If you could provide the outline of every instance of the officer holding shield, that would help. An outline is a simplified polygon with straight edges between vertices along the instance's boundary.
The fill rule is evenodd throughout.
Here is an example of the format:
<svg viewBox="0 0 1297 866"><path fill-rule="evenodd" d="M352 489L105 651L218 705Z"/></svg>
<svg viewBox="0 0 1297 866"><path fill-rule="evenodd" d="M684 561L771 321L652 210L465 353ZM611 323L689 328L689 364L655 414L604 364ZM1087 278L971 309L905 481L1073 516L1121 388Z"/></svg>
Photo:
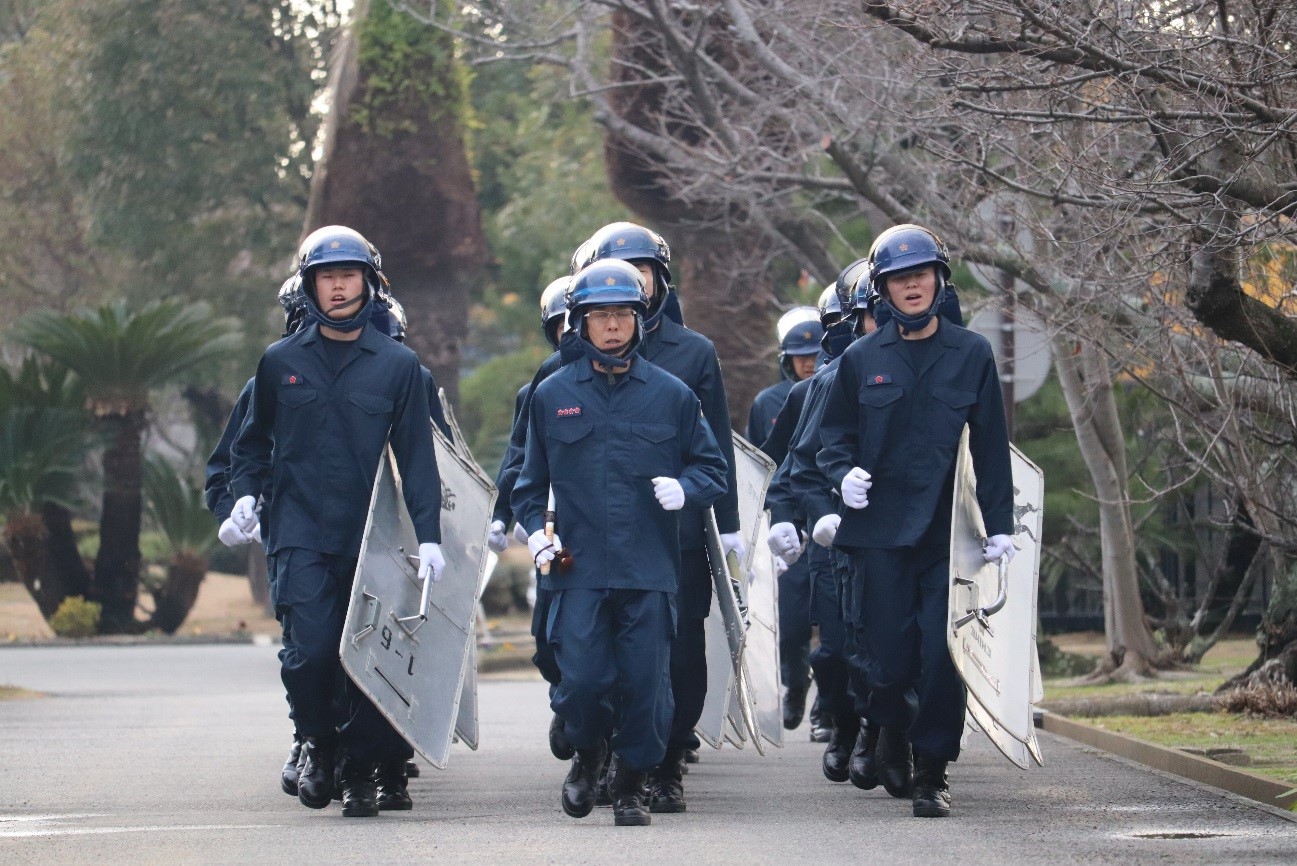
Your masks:
<svg viewBox="0 0 1297 866"><path fill-rule="evenodd" d="M985 556L989 562L1012 553L1012 482L1007 432L998 374L990 346L983 337L938 317L951 271L945 244L929 229L903 224L881 234L870 253L870 279L891 319L874 334L853 344L843 355L824 407L817 464L846 505L832 543L850 556L851 584L845 614L866 642L867 670L855 673L869 683L868 718L883 728L876 755L879 775L908 776L913 753L913 814L920 817L945 817L951 810L946 764L958 758L967 696L946 646L953 471L963 428L968 425L980 507L989 535Z"/></svg>
<svg viewBox="0 0 1297 866"><path fill-rule="evenodd" d="M680 510L705 508L725 493L726 464L694 394L683 383L637 355L648 305L643 278L635 268L621 261L598 261L575 275L569 293L569 316L583 356L538 384L530 400L524 463L511 500L551 599L545 632L561 674L550 701L576 754L563 786L562 805L566 814L581 818L593 810L598 776L610 746L616 757L610 788L616 825L648 825L647 776L666 755L674 706L670 677L671 639L677 625L677 594L681 583Z"/></svg>
<svg viewBox="0 0 1297 866"><path fill-rule="evenodd" d="M355 231L337 225L314 233L316 241L299 263L310 325L269 348L258 365L249 413L232 446L231 487L236 498L230 519L245 533L257 524L258 500L274 489L274 516L266 541L274 561L274 603L285 633L280 672L292 703L296 724L305 741L297 795L305 806L324 809L334 796L333 774L340 748L344 755L341 796L344 816L377 815L375 776L403 774L412 750L357 688L348 687L346 721L337 732L333 707L341 668L338 651L374 478L385 447L391 443L403 478L406 503L419 540L420 578L436 580L445 565L440 550L440 483L430 428L427 390L417 357L372 325L382 283L375 249Z"/></svg>

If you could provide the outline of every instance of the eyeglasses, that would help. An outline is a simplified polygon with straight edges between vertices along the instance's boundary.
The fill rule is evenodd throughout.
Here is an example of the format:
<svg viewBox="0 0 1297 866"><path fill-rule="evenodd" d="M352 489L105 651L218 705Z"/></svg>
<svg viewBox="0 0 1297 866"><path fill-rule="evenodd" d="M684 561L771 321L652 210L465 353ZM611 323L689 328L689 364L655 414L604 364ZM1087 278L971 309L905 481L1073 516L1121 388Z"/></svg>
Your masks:
<svg viewBox="0 0 1297 866"><path fill-rule="evenodd" d="M629 309L624 309L620 310L595 310L586 314L588 320L601 325L606 325L615 320L618 324L626 324L634 318L635 312Z"/></svg>

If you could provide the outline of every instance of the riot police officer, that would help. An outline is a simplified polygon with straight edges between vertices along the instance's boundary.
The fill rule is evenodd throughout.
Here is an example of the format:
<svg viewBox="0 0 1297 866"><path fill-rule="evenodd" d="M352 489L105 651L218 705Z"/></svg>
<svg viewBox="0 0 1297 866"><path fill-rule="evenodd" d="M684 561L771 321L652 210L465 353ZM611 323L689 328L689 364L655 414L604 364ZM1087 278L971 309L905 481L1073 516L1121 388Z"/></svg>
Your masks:
<svg viewBox="0 0 1297 866"><path fill-rule="evenodd" d="M769 435L779 412L794 384L810 377L814 372L823 332L817 309L813 307L797 307L782 315L776 326L780 350L779 361L782 380L758 393L750 410L745 437L759 448Z"/></svg>
<svg viewBox="0 0 1297 866"><path fill-rule="evenodd" d="M909 782L913 754L912 805L916 817L944 817L951 811L946 764L958 757L967 696L946 648L950 523L954 465L963 427L968 424L979 502L989 537L985 555L989 561L1012 554L1012 486L1007 433L998 375L990 346L982 337L939 317L951 271L945 245L931 230L906 224L881 233L870 253L870 281L891 317L884 327L845 351L824 405L817 465L845 505L832 542L850 557L851 587L844 600L846 616L866 644L867 669L852 674L868 683L867 718L883 727L876 751L877 770L893 796L896 781Z"/></svg>
<svg viewBox="0 0 1297 866"><path fill-rule="evenodd" d="M715 347L709 339L681 325L680 308L671 280L669 247L658 233L632 223L613 223L597 231L589 240L591 261L617 259L635 266L645 278L650 304L639 354L687 385L701 403L702 411L727 464L725 493L714 506L723 553L736 552L742 560L746 553L739 529L737 486L727 398ZM677 625L671 660L671 681L675 702L675 715L666 755L652 777L652 810L659 812L682 812L686 810L682 779L685 754L700 745L694 731L703 711L707 685L705 622L711 606L712 578L705 550L704 509L689 503L680 519L681 577Z"/></svg>
<svg viewBox="0 0 1297 866"><path fill-rule="evenodd" d="M299 266L310 325L270 347L257 367L249 413L232 446L231 486L236 499L230 518L246 533L257 523L257 502L274 487L274 516L266 540L274 561L274 602L284 630L282 678L290 696L297 725L305 740L297 793L303 805L323 809L333 797L333 775L339 749L343 749L342 798L344 816L377 815L375 776L403 769L412 751L360 692L348 684L346 723L336 732L333 707L340 670L338 649L377 462L390 441L404 481L404 495L419 541L420 577L436 580L445 564L440 551L440 484L431 437L426 385L416 355L376 329L371 322L383 284L375 249L355 231L335 225L319 230Z"/></svg>
<svg viewBox="0 0 1297 866"><path fill-rule="evenodd" d="M649 304L638 270L620 261L595 261L573 277L569 297L569 315L584 356L538 384L529 402L524 463L511 500L551 599L545 632L561 674L550 700L576 753L561 792L564 812L576 818L588 815L595 805L595 789L610 739L615 761L610 787L616 825L650 824L645 801L647 773L660 764L667 749L673 706L669 664L681 573L678 511L707 507L724 493L726 464L693 394L684 384L637 355Z"/></svg>

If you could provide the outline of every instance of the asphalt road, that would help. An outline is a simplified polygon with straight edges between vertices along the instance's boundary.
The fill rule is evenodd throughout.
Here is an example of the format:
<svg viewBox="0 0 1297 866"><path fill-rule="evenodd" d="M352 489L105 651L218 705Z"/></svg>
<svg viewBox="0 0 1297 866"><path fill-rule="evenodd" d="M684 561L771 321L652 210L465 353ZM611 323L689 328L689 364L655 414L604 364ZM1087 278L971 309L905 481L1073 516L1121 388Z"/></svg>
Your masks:
<svg viewBox="0 0 1297 866"><path fill-rule="evenodd" d="M387 863L435 861L450 863L703 863L746 864L1136 862L1297 863L1297 824L1227 794L1150 772L1047 735L1042 736L1047 768L1023 773L999 758L983 742L975 742L951 771L956 814L948 820L912 819L907 803L826 781L818 770L821 747L807 742L806 727L789 735L788 746L764 758L749 750L706 750L686 779L688 814L656 816L648 828L615 828L608 809L576 822L561 813L558 789L566 768L549 755L545 739L548 712L544 684L536 680L489 680L480 686L482 748L475 753L457 745L447 771L427 769L411 786L415 811L369 819L343 819L337 807L312 812L278 790L278 773L290 735L273 647L205 646L0 648L0 682L43 692L44 698L0 701L0 863Z"/></svg>

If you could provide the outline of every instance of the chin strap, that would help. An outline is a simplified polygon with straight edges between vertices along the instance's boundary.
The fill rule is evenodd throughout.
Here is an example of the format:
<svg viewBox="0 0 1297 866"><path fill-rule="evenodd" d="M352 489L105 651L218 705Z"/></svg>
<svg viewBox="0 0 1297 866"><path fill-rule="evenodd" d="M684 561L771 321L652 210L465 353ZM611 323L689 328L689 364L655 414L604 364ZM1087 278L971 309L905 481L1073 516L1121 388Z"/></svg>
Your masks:
<svg viewBox="0 0 1297 866"><path fill-rule="evenodd" d="M926 312L912 316L901 313L890 301L887 297L880 298L878 306L885 307L891 318L895 320L903 331L911 332L922 330L936 317L940 306L945 299L946 289L944 280L942 280L937 287L932 304Z"/></svg>
<svg viewBox="0 0 1297 866"><path fill-rule="evenodd" d="M855 316L847 316L841 321L826 328L821 341L821 347L824 353L831 360L840 356L855 339L856 321Z"/></svg>
<svg viewBox="0 0 1297 866"><path fill-rule="evenodd" d="M582 354L592 361L605 367L610 385L615 382L614 369L628 369L631 363L630 356L634 354L642 342L643 323L637 320L635 334L620 355L610 355L598 349L584 336L584 317L582 315L573 331L577 346Z"/></svg>
<svg viewBox="0 0 1297 866"><path fill-rule="evenodd" d="M347 319L333 319L327 316L317 305L313 300L308 299L307 313L311 319L322 326L346 333L358 330L368 323L375 308L374 294L370 293L368 298L359 311L353 316Z"/></svg>

